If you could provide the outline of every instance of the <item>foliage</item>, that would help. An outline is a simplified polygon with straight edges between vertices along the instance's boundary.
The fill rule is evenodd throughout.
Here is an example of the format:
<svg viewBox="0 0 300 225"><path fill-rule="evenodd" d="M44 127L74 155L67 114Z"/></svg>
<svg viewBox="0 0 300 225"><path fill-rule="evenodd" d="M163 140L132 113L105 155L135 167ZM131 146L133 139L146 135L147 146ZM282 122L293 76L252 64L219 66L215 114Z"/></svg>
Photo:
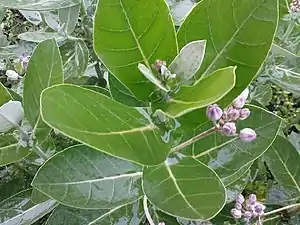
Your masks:
<svg viewBox="0 0 300 225"><path fill-rule="evenodd" d="M75 0L57 1L27 0L23 1L1 0L0 5L0 21L3 25L0 31L0 179L0 224L36 224L42 218L43 224L87 224L149 225L208 224L231 224L254 223L263 220L265 224L282 221L284 210L287 224L299 220L300 183L299 162L298 107L275 95L281 87L288 100L296 98L300 94L299 47L299 13L284 0L203 0L197 3L191 0L174 1L156 0ZM254 214L256 209L249 209L253 191L256 195L253 205L263 207L262 214ZM240 217L239 200L252 215L245 221L238 219L247 215L243 212ZM279 114L276 107L283 103L287 109ZM241 202L241 193L249 197L246 203ZM20 181L24 175L31 183ZM14 22L19 30L15 31Z"/></svg>

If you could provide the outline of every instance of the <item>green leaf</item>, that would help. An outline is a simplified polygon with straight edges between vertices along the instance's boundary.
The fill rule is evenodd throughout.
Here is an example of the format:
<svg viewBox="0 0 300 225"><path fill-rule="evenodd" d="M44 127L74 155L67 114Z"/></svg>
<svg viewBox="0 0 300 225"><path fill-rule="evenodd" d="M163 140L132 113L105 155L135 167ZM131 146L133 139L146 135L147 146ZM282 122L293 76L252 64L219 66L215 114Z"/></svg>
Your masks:
<svg viewBox="0 0 300 225"><path fill-rule="evenodd" d="M199 161L192 158L176 159L178 158L172 158L163 164L156 166L144 168L143 175L143 189L150 202L156 207L166 213L183 218L197 220L207 220L215 216L224 206L226 198L225 188L221 181L215 172Z"/></svg>
<svg viewBox="0 0 300 225"><path fill-rule="evenodd" d="M114 156L147 165L156 165L164 161L169 151L169 145L163 140L157 127L151 122L149 117L145 111L141 109L130 108L107 97L99 93L72 85L57 85L44 91L41 98L43 119L49 125L64 134L87 145Z"/></svg>
<svg viewBox="0 0 300 225"><path fill-rule="evenodd" d="M6 11L6 9L4 8L0 8L0 21L1 23L5 15Z"/></svg>
<svg viewBox="0 0 300 225"><path fill-rule="evenodd" d="M237 1L233 0L203 0L196 5L186 19L180 28L177 35L180 48L191 41L200 40L207 40L206 51L206 56L199 71L196 75L197 78L202 79L217 69L229 66L237 66L237 82L235 88L221 101L225 106L229 103L246 88L257 73L268 53L272 43L278 20L278 5L277 0L241 0Z"/></svg>
<svg viewBox="0 0 300 225"><path fill-rule="evenodd" d="M59 50L54 39L50 39L43 42L38 45L30 59L27 72L25 77L24 84L24 91L23 95L25 116L29 122L31 126L35 129L41 128L43 130L43 134L40 138L37 134L36 136L38 140L45 138L45 133L50 132L50 128L45 127L45 124L41 121L40 114L40 96L42 91L46 88L55 84L63 83L63 77L62 62ZM46 128L48 131L44 132Z"/></svg>
<svg viewBox="0 0 300 225"><path fill-rule="evenodd" d="M80 41L73 41L63 45L61 49L60 48L63 62L64 75L64 79L67 80L70 78L77 78L83 75L86 69L87 69L89 58L89 51L84 41L78 40Z"/></svg>
<svg viewBox="0 0 300 225"><path fill-rule="evenodd" d="M219 133L215 133L208 136L182 151L194 156L201 161L217 172L217 173L222 179L226 177L229 183L228 177L232 176L242 168L247 166L265 152L272 144L278 132L281 123L281 119L265 110L255 106L250 105L246 106L251 110L251 115L245 120L237 122L237 131L248 127L254 129L257 134L257 139L250 143L243 142L237 137L225 137ZM212 127L212 123L208 122L200 125L198 128L196 134L198 134Z"/></svg>
<svg viewBox="0 0 300 225"><path fill-rule="evenodd" d="M53 199L65 205L78 208L87 209L105 209L115 207L133 202L140 198L142 194L141 183L142 168L133 163L112 157L83 145L78 145L69 148L57 154L46 162L39 170L32 182L32 186Z"/></svg>
<svg viewBox="0 0 300 225"><path fill-rule="evenodd" d="M31 10L33 9L37 11L49 11L73 6L78 4L82 1L80 0L53 0L49 1L41 0L25 0L19 1L21 0L1 0L0 4L0 8L22 9L25 10Z"/></svg>
<svg viewBox="0 0 300 225"><path fill-rule="evenodd" d="M249 183L250 179L250 172L249 170L245 173L238 179L231 183L227 185L226 186L226 193L227 198L226 203L229 203L234 201L238 195L242 193L242 192L245 188L248 183Z"/></svg>
<svg viewBox="0 0 300 225"><path fill-rule="evenodd" d="M43 22L40 12L36 11L20 10L19 11L26 19L28 21L34 25L36 26Z"/></svg>
<svg viewBox="0 0 300 225"><path fill-rule="evenodd" d="M289 1L287 0L279 0L279 7L280 17L282 18L284 15L289 14Z"/></svg>
<svg viewBox="0 0 300 225"><path fill-rule="evenodd" d="M233 183L237 181L247 173L250 169L253 164L253 162L249 162L251 163L248 163L239 169L239 170L232 174L228 176L225 176L221 173L219 174L222 179L221 179L223 183L225 186L226 187L230 186Z"/></svg>
<svg viewBox="0 0 300 225"><path fill-rule="evenodd" d="M49 39L53 39L53 38L57 41L62 41L66 39L66 37L59 33L49 32L42 32L38 31L40 32L28 32L22 33L18 35L18 38L25 41L38 43L43 42Z"/></svg>
<svg viewBox="0 0 300 225"><path fill-rule="evenodd" d="M289 135L289 137L288 138L290 142L295 148L300 155L300 134L293 132Z"/></svg>
<svg viewBox="0 0 300 225"><path fill-rule="evenodd" d="M12 100L12 98L7 88L0 82L0 106L2 106L2 105L10 100Z"/></svg>
<svg viewBox="0 0 300 225"><path fill-rule="evenodd" d="M57 205L56 201L49 200L40 204L36 204L32 203L30 199L31 193L31 189L29 189L18 193L6 199L0 203L0 219L1 225L5 225L28 224L33 224L45 215L52 211Z"/></svg>
<svg viewBox="0 0 300 225"><path fill-rule="evenodd" d="M130 0L103 0L99 1L95 18L94 35L94 45L95 51L101 60L109 70L113 74L131 90L140 100L147 101L149 96L154 90L155 86L150 83L140 72L137 67L138 63L143 63L150 69L152 64L158 59L164 60L168 63L177 55L177 45L174 28L168 7L164 0L141 0L137 2Z"/></svg>
<svg viewBox="0 0 300 225"><path fill-rule="evenodd" d="M299 195L298 191L296 191L288 187L280 185L281 184L274 184L267 190L265 204L270 205L275 205L284 206L292 204L296 204L299 199Z"/></svg>
<svg viewBox="0 0 300 225"><path fill-rule="evenodd" d="M176 217L171 216L162 212L163 211L156 210L152 210L154 211L153 214L152 219L153 217L154 222L156 222L156 224L160 224L158 223L163 222L167 225L179 225L179 223L177 221Z"/></svg>
<svg viewBox="0 0 300 225"><path fill-rule="evenodd" d="M272 98L272 89L270 84L266 84L258 83L253 94L252 96L251 94L251 99L259 103L264 106L268 105Z"/></svg>
<svg viewBox="0 0 300 225"><path fill-rule="evenodd" d="M11 163L16 162L24 158L30 154L30 152L28 148L26 148L19 146L19 143L17 139L11 134L1 134L0 137L0 166L4 166Z"/></svg>
<svg viewBox="0 0 300 225"><path fill-rule="evenodd" d="M278 135L274 142L267 152L264 154L264 158L271 172L275 179L281 186L289 191L294 193L293 197L295 198L300 196L300 172L299 167L300 155L291 143L286 139Z"/></svg>
<svg viewBox="0 0 300 225"><path fill-rule="evenodd" d="M42 12L42 14L46 23L52 30L57 31L61 28L60 27L58 15L56 12L44 11L46 12Z"/></svg>
<svg viewBox="0 0 300 225"><path fill-rule="evenodd" d="M171 72L176 74L176 78L180 80L181 82L189 80L195 75L200 68L201 65L204 57L206 45L206 40L201 40L199 41L194 41L189 43L182 48L171 64L170 63L169 69Z"/></svg>
<svg viewBox="0 0 300 225"><path fill-rule="evenodd" d="M65 8L62 8L58 10L59 18L59 22L61 26L64 24L64 29L67 34L70 34L75 30L76 24L78 20L81 4L78 4L73 6Z"/></svg>
<svg viewBox="0 0 300 225"><path fill-rule="evenodd" d="M16 127L18 127L21 122L23 118L24 113L22 105L22 103L17 101L9 101L1 106L0 109L0 133L4 133L7 132Z"/></svg>
<svg viewBox="0 0 300 225"><path fill-rule="evenodd" d="M108 77L109 81L109 88L113 99L119 102L128 106L136 107L147 106L146 103L143 102L136 99L136 98L128 88L120 81L114 76L111 74L110 73Z"/></svg>
<svg viewBox="0 0 300 225"><path fill-rule="evenodd" d="M31 201L36 204L38 204L49 200L49 197L36 189L33 189L32 192L31 197Z"/></svg>
<svg viewBox="0 0 300 225"><path fill-rule="evenodd" d="M66 207L61 205L55 209L47 221L45 225L109 225L139 225L142 218L142 205L140 201L130 204L116 207L109 210L84 210Z"/></svg>
<svg viewBox="0 0 300 225"><path fill-rule="evenodd" d="M173 117L179 117L183 115L196 109L205 107L211 104L216 102L226 95L235 85L235 67L228 67L223 69L219 69L209 76L198 82L193 86L182 86L175 96L166 103L159 103L153 107L161 109L168 114Z"/></svg>

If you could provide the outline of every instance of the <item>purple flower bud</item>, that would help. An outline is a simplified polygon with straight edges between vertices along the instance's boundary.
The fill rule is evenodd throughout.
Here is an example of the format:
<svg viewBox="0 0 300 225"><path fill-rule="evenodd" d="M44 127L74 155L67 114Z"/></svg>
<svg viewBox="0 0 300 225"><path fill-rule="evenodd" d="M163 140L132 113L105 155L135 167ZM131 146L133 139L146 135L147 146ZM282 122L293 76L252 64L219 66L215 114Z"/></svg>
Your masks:
<svg viewBox="0 0 300 225"><path fill-rule="evenodd" d="M240 203L240 204L244 203L245 199L243 195L241 194L239 194L236 199L236 203Z"/></svg>
<svg viewBox="0 0 300 225"><path fill-rule="evenodd" d="M249 128L245 128L240 131L240 136L239 134L240 139L244 142L250 142L256 139L257 136L255 131Z"/></svg>
<svg viewBox="0 0 300 225"><path fill-rule="evenodd" d="M252 218L252 212L250 211L245 211L244 213L244 217L249 219Z"/></svg>
<svg viewBox="0 0 300 225"><path fill-rule="evenodd" d="M250 115L251 113L249 109L248 108L244 108L240 110L240 115L239 119L242 120L243 120L247 119Z"/></svg>
<svg viewBox="0 0 300 225"><path fill-rule="evenodd" d="M221 131L223 135L228 136L235 136L236 134L236 127L235 123L231 122L227 122L229 123L225 123L224 126L223 126Z"/></svg>
<svg viewBox="0 0 300 225"><path fill-rule="evenodd" d="M264 213L264 211L265 209L267 207L262 204L258 202L256 202L254 206L254 211L258 216L262 216Z"/></svg>
<svg viewBox="0 0 300 225"><path fill-rule="evenodd" d="M161 222L157 225L165 225L165 223L163 222Z"/></svg>
<svg viewBox="0 0 300 225"><path fill-rule="evenodd" d="M243 107L244 107L244 106L246 102L246 98L245 98L242 96L238 96L233 102L232 104L235 108L240 109Z"/></svg>
<svg viewBox="0 0 300 225"><path fill-rule="evenodd" d="M26 71L27 69L30 58L30 56L28 55L22 54L24 55L22 55L19 57L21 65L23 70Z"/></svg>
<svg viewBox="0 0 300 225"><path fill-rule="evenodd" d="M216 104L212 104L214 105L210 105L207 109L207 116L210 120L215 121L219 120L221 117L223 113L222 109Z"/></svg>
<svg viewBox="0 0 300 225"><path fill-rule="evenodd" d="M246 99L247 99L249 95L249 91L250 92L248 88L247 88L241 93L241 97L242 96Z"/></svg>
<svg viewBox="0 0 300 225"><path fill-rule="evenodd" d="M162 60L156 60L154 64L153 66L152 64L153 69L154 69L159 72L161 72L161 70L162 66L166 66L166 62Z"/></svg>
<svg viewBox="0 0 300 225"><path fill-rule="evenodd" d="M257 200L257 198L255 194L251 194L248 199L248 203L251 204L255 204Z"/></svg>
<svg viewBox="0 0 300 225"><path fill-rule="evenodd" d="M242 210L242 204L238 203L235 203L235 208L239 210Z"/></svg>
<svg viewBox="0 0 300 225"><path fill-rule="evenodd" d="M236 219L240 219L242 217L242 213L241 210L238 210L234 208L231 210L231 215Z"/></svg>
<svg viewBox="0 0 300 225"><path fill-rule="evenodd" d="M226 118L225 120L229 121L227 122L232 121L236 121L238 118L239 120L240 114L239 110L236 109L232 107L229 107L225 112L225 114L224 112Z"/></svg>

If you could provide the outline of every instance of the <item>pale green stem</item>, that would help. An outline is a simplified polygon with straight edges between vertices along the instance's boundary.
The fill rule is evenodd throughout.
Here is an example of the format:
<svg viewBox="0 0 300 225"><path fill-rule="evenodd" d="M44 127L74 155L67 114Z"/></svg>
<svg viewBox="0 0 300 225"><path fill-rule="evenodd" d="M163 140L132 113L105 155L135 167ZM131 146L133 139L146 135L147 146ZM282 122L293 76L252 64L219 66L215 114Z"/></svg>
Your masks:
<svg viewBox="0 0 300 225"><path fill-rule="evenodd" d="M147 197L146 196L145 194L143 201L144 211L147 219L149 223L149 225L155 225L155 224L150 214L147 203L148 201Z"/></svg>
<svg viewBox="0 0 300 225"><path fill-rule="evenodd" d="M272 211L268 212L263 215L265 217L279 212L293 208L300 207L300 203L296 203L298 204L294 204L283 207Z"/></svg>
<svg viewBox="0 0 300 225"><path fill-rule="evenodd" d="M41 150L39 146L35 145L34 145L32 149L33 149L33 151L43 159L46 161L46 159L47 161L49 157Z"/></svg>

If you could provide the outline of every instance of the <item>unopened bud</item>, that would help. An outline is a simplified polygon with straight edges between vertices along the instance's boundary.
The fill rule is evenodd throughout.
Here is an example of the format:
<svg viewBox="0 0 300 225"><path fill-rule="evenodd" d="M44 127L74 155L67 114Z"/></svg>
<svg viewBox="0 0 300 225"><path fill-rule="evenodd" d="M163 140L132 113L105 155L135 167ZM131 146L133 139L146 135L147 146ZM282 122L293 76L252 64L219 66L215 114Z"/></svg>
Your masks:
<svg viewBox="0 0 300 225"><path fill-rule="evenodd" d="M162 66L166 66L166 62L162 60L156 60L154 64L153 63L152 68L161 73L161 70Z"/></svg>
<svg viewBox="0 0 300 225"><path fill-rule="evenodd" d="M256 139L257 135L255 131L249 128L245 128L240 131L240 136L239 134L240 139L244 142L250 142Z"/></svg>
<svg viewBox="0 0 300 225"><path fill-rule="evenodd" d="M240 110L240 115L239 119L242 120L243 120L247 119L250 115L251 113L249 109L248 108L244 108Z"/></svg>
<svg viewBox="0 0 300 225"><path fill-rule="evenodd" d="M245 89L233 102L232 104L235 108L239 109L243 108L249 95L249 89Z"/></svg>
<svg viewBox="0 0 300 225"><path fill-rule="evenodd" d="M245 199L243 195L241 194L239 194L236 199L236 203L240 203L240 204L244 203Z"/></svg>
<svg viewBox="0 0 300 225"><path fill-rule="evenodd" d="M234 208L231 210L231 215L236 219L240 219L242 217L242 213L241 210L238 210Z"/></svg>
<svg viewBox="0 0 300 225"><path fill-rule="evenodd" d="M252 218L252 212L250 211L245 211L244 213L244 217L249 219Z"/></svg>
<svg viewBox="0 0 300 225"><path fill-rule="evenodd" d="M236 109L232 107L229 107L226 111L226 117L227 121L236 121L238 118L239 120L240 114L239 110Z"/></svg>
<svg viewBox="0 0 300 225"><path fill-rule="evenodd" d="M255 194L250 194L248 200L249 200L249 204L255 204L257 200L257 198Z"/></svg>
<svg viewBox="0 0 300 225"><path fill-rule="evenodd" d="M170 70L164 65L162 65L161 68L161 73L166 80L167 78L167 80L172 78L176 78L176 74L172 74Z"/></svg>
<svg viewBox="0 0 300 225"><path fill-rule="evenodd" d="M242 204L238 203L236 203L235 206L236 209L241 210L242 210Z"/></svg>
<svg viewBox="0 0 300 225"><path fill-rule="evenodd" d="M236 127L235 123L231 122L227 122L229 123L225 123L224 126L223 126L221 131L223 135L228 136L235 136L236 134Z"/></svg>
<svg viewBox="0 0 300 225"><path fill-rule="evenodd" d="M254 212L257 213L258 216L262 216L264 213L265 208L267 207L262 204L258 202L256 202L254 208Z"/></svg>
<svg viewBox="0 0 300 225"><path fill-rule="evenodd" d="M21 55L19 59L20 59L20 62L23 70L26 71L27 69L30 57L31 56L25 55Z"/></svg>
<svg viewBox="0 0 300 225"><path fill-rule="evenodd" d="M10 81L17 81L19 78L19 74L16 72L12 70L7 70L6 72L7 80Z"/></svg>
<svg viewBox="0 0 300 225"><path fill-rule="evenodd" d="M249 95L249 91L250 92L248 88L246 88L241 94L240 96L242 96L246 99L247 99Z"/></svg>
<svg viewBox="0 0 300 225"><path fill-rule="evenodd" d="M212 121L216 121L220 119L223 113L222 109L216 104L212 104L214 105L210 105L207 109L207 115L208 119L210 119Z"/></svg>
<svg viewBox="0 0 300 225"><path fill-rule="evenodd" d="M165 223L163 222L161 222L157 225L165 225Z"/></svg>

